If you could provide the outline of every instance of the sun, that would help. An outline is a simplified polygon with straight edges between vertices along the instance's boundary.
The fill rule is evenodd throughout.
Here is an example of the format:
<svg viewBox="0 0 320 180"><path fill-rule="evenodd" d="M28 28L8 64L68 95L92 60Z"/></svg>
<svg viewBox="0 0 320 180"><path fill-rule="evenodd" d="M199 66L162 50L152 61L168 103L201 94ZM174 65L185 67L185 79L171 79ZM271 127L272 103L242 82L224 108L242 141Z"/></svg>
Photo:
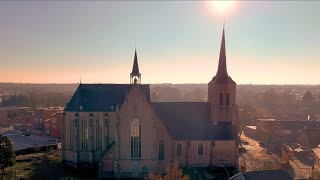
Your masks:
<svg viewBox="0 0 320 180"><path fill-rule="evenodd" d="M235 6L235 1L230 1L226 0L224 1L220 0L217 0L213 1L209 1L207 2L209 7L214 11L216 11L220 13L227 14L225 13L230 13L230 11L232 11Z"/></svg>

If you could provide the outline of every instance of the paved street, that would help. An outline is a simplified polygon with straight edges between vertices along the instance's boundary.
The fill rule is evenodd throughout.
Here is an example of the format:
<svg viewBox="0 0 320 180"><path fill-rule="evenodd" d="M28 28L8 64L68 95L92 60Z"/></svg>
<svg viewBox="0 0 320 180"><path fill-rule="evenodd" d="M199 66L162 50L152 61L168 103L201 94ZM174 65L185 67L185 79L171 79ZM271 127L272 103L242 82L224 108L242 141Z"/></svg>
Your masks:
<svg viewBox="0 0 320 180"><path fill-rule="evenodd" d="M263 148L259 146L258 142L242 134L241 138L249 142L249 145L244 145L248 152L241 157L241 162L246 165L247 165L247 170L250 171L257 169L256 167L259 167L259 162L269 158L270 162L276 156L272 154L271 155L264 153ZM309 172L311 172L310 167L304 164L297 159L293 160L290 160L290 166L287 170L287 171L291 176L294 179L305 179L309 176Z"/></svg>
<svg viewBox="0 0 320 180"><path fill-rule="evenodd" d="M25 148L35 147L38 146L52 144L52 142L48 142L52 139L53 139L52 137L44 136L39 136L31 134L29 135L31 136L23 136L21 131L16 130L12 130L5 133L3 134L5 135L10 139L13 145L13 149L15 150Z"/></svg>

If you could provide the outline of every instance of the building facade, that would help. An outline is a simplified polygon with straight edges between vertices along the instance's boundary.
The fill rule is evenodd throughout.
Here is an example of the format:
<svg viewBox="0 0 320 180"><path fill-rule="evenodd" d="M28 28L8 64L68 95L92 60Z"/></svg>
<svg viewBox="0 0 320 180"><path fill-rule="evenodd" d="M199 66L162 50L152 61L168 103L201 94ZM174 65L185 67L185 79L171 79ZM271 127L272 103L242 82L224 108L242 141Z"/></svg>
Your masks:
<svg viewBox="0 0 320 180"><path fill-rule="evenodd" d="M44 127L45 135L51 136L56 138L60 138L61 136L61 132L62 120L63 112L62 111L58 111L52 115L51 116L51 117L45 120L45 125Z"/></svg>
<svg viewBox="0 0 320 180"><path fill-rule="evenodd" d="M35 110L34 117L34 121L35 129L40 130L45 130L46 128L45 126L46 122L51 121L51 119L52 115L59 112L63 112L64 110L64 108L60 107L48 107L46 108L38 108ZM45 134L46 134L46 132L42 133Z"/></svg>
<svg viewBox="0 0 320 180"><path fill-rule="evenodd" d="M65 165L76 167L98 167L101 176L108 177L143 177L146 172L164 170L167 164L176 161L183 167L238 166L238 148L236 126L238 122L238 108L236 104L236 84L228 74L227 69L225 43L225 35L223 30L219 61L218 70L216 74L208 84L208 102L151 102L149 85L141 84L141 75L138 65L137 53L135 51L133 67L130 76L130 84L80 84L72 98L64 110L62 126L62 158Z"/></svg>

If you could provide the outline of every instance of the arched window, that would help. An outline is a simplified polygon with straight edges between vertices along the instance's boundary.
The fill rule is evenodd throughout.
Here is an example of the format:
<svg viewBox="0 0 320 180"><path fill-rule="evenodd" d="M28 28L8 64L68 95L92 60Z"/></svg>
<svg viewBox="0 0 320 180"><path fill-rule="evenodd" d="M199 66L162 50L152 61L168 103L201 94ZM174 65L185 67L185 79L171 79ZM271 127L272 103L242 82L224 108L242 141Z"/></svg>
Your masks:
<svg viewBox="0 0 320 180"><path fill-rule="evenodd" d="M86 140L88 140L88 136L87 131L88 133L87 121L86 117L82 117L81 122L81 132L80 136L81 140L81 148L82 150L86 150L87 148L88 141Z"/></svg>
<svg viewBox="0 0 320 180"><path fill-rule="evenodd" d="M164 149L165 149L164 145L164 141L163 140L159 140L158 155L158 160L164 160L165 159L165 155L164 152L165 154Z"/></svg>
<svg viewBox="0 0 320 180"><path fill-rule="evenodd" d="M198 156L203 156L204 154L204 146L201 142L198 146Z"/></svg>
<svg viewBox="0 0 320 180"><path fill-rule="evenodd" d="M131 158L141 158L141 125L139 120L137 119L135 119L131 121L131 154Z"/></svg>
<svg viewBox="0 0 320 180"><path fill-rule="evenodd" d="M177 143L176 148L176 154L178 157L182 156L182 144L181 143Z"/></svg>
<svg viewBox="0 0 320 180"><path fill-rule="evenodd" d="M96 140L96 149L101 150L102 150L102 127L101 122L99 118L98 117L95 121L95 130L96 136L95 134Z"/></svg>
<svg viewBox="0 0 320 180"><path fill-rule="evenodd" d="M223 106L223 95L224 94L220 93L220 99L219 97L220 104L219 102L220 106Z"/></svg>
<svg viewBox="0 0 320 180"><path fill-rule="evenodd" d="M226 98L226 106L230 106L230 95L231 94L227 93Z"/></svg>

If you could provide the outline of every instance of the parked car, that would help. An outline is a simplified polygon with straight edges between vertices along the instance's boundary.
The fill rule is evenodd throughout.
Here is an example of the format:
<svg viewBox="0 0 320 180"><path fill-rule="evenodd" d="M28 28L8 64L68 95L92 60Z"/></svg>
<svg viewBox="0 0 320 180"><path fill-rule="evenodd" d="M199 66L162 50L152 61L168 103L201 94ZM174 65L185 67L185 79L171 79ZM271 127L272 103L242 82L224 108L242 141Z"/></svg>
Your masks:
<svg viewBox="0 0 320 180"><path fill-rule="evenodd" d="M30 136L30 133L22 133L22 136Z"/></svg>
<svg viewBox="0 0 320 180"><path fill-rule="evenodd" d="M51 139L47 141L50 143L56 143L56 139Z"/></svg>

